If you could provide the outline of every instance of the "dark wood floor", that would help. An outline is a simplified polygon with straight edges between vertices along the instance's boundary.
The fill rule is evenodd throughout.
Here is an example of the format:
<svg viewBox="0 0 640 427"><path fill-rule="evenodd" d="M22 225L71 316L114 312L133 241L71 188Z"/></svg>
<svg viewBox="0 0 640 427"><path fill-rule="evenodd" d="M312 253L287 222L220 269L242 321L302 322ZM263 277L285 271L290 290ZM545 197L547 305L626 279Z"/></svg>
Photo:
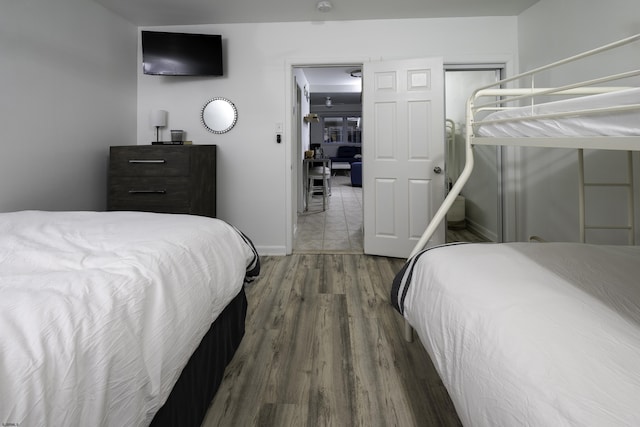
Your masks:
<svg viewBox="0 0 640 427"><path fill-rule="evenodd" d="M248 289L249 310L246 334L239 350L225 373L225 377L203 424L208 427L219 426L460 426L459 421L448 395L419 340L407 344L402 338L403 320L389 305L389 291L393 276L402 266L404 260L360 255L316 254L299 254L285 257L262 257L262 277Z"/></svg>
<svg viewBox="0 0 640 427"><path fill-rule="evenodd" d="M468 229L447 229L446 236L447 242L468 242L475 243L488 242L488 239Z"/></svg>

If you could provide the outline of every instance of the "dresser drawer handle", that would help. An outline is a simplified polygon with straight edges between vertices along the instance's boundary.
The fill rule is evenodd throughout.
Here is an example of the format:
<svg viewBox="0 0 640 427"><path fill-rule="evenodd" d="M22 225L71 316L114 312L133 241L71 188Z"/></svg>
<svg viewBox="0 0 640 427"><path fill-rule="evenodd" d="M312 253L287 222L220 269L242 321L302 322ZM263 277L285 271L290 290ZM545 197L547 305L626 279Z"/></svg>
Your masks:
<svg viewBox="0 0 640 427"><path fill-rule="evenodd" d="M162 189L158 190L137 190L133 189L128 191L129 194L166 194L166 190Z"/></svg>
<svg viewBox="0 0 640 427"><path fill-rule="evenodd" d="M162 164L166 163L166 160L162 159L154 160L146 160L134 159L127 161L132 164Z"/></svg>

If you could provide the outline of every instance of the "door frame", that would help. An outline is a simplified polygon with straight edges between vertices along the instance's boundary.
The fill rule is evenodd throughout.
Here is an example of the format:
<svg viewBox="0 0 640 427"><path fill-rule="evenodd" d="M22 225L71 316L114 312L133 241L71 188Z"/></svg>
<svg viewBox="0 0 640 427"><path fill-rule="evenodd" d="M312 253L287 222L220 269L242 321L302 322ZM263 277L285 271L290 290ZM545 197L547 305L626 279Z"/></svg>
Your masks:
<svg viewBox="0 0 640 427"><path fill-rule="evenodd" d="M506 147L500 146L494 146L495 150L496 166L497 170L496 191L497 202L496 211L497 216L496 221L496 242L500 243L504 241L505 229L504 223L505 211L504 189L505 185L504 180L506 160ZM478 63L456 64L453 65L444 63L443 68L445 75L445 106L447 101L446 84L446 78L447 72L464 71L468 72L479 71L487 71L497 73L496 82L505 78L506 70L506 65L503 63ZM447 189L446 193L450 192Z"/></svg>
<svg viewBox="0 0 640 427"><path fill-rule="evenodd" d="M294 76L294 69L298 68L332 66L338 67L360 65L371 60L367 57L351 57L345 58L290 59L285 62L286 75L285 112L285 132L283 139L285 146L285 162L287 166L285 182L286 211L285 226L286 235L285 244L285 255L292 255L294 234L297 227L297 213L299 186L302 182L298 178L301 173L300 165L297 160L301 154L298 137L300 130L297 118L298 114L296 110L296 94L294 88L296 84Z"/></svg>
<svg viewBox="0 0 640 427"><path fill-rule="evenodd" d="M501 192L501 204L498 214L501 218L502 227L499 231L501 242L517 241L518 215L520 199L516 196L520 193L520 167L521 151L520 147L501 146L499 150L498 160L501 170L498 184ZM503 78L508 78L519 73L518 65L514 57L510 55L480 55L467 57L445 58L444 63L444 70L481 68L485 66L490 66L498 65L502 68Z"/></svg>

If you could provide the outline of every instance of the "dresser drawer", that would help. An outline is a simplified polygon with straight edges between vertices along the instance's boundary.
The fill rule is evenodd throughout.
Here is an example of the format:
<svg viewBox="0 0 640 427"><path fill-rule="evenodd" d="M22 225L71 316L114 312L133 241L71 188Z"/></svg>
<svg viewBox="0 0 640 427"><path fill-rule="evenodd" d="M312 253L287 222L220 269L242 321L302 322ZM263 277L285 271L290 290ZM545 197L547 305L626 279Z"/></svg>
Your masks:
<svg viewBox="0 0 640 427"><path fill-rule="evenodd" d="M112 147L110 153L110 162L109 171L112 176L187 176L190 172L190 159L189 152L181 147L159 147L137 146L131 146L129 147Z"/></svg>
<svg viewBox="0 0 640 427"><path fill-rule="evenodd" d="M109 167L107 197L107 210L140 211L188 214L216 217L216 145L126 145L109 147Z"/></svg>
<svg viewBox="0 0 640 427"><path fill-rule="evenodd" d="M189 181L186 177L175 177L171 178L157 177L117 177L111 176L109 190L109 210L126 210L183 213L188 213L190 208Z"/></svg>

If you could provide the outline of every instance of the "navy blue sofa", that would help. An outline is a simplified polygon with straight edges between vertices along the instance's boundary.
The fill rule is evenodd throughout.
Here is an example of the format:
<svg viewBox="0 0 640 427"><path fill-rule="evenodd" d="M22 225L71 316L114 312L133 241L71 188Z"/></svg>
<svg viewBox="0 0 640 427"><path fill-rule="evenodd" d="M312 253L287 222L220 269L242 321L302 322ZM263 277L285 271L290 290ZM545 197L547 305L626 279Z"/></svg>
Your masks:
<svg viewBox="0 0 640 427"><path fill-rule="evenodd" d="M360 160L354 157L361 154L361 147L357 146L350 146L344 145L337 148L336 156L330 158L333 163L339 162L352 164L354 162Z"/></svg>

